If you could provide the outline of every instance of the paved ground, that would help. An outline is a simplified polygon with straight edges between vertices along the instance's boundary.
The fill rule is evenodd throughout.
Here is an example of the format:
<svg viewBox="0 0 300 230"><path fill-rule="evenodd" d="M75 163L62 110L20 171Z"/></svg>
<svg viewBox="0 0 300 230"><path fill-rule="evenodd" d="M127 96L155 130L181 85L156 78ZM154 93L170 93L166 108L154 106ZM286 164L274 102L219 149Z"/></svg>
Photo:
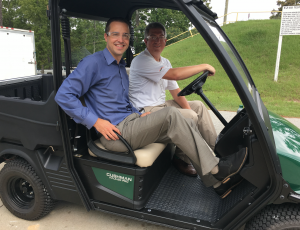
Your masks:
<svg viewBox="0 0 300 230"><path fill-rule="evenodd" d="M95 230L93 229L102 230L112 229L117 230L125 229L140 230L167 230L168 228L158 226L141 222L119 217L114 215L92 211L87 213L84 207L65 202L59 202L51 213L42 219L37 221L26 221L15 217L3 206L0 199L0 229L3 230L17 229L26 230L63 230L67 229L78 230L84 229ZM211 115L218 134L222 130L223 126L221 122L211 113ZM227 112L225 111L221 113L228 122L235 114L234 112ZM291 122L300 128L300 118L286 118ZM0 164L0 170L4 165Z"/></svg>

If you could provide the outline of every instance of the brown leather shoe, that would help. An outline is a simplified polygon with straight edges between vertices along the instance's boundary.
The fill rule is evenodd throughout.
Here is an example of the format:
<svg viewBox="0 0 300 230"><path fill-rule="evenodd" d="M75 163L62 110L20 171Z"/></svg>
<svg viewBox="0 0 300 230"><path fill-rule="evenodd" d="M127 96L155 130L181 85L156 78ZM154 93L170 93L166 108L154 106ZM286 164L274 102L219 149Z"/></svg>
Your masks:
<svg viewBox="0 0 300 230"><path fill-rule="evenodd" d="M179 158L175 157L173 157L173 164L177 170L183 174L188 176L195 177L197 176L197 173L195 169L192 164L188 164Z"/></svg>

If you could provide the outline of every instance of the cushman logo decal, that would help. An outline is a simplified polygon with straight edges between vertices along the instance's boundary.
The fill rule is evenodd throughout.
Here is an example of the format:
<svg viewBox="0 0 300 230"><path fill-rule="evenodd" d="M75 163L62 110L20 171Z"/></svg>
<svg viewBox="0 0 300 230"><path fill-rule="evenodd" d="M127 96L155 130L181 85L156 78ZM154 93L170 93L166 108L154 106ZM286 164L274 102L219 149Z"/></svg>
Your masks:
<svg viewBox="0 0 300 230"><path fill-rule="evenodd" d="M122 176L116 174L106 173L106 176L110 177L108 178L110 179L123 182L128 183L132 181L132 178L130 178Z"/></svg>

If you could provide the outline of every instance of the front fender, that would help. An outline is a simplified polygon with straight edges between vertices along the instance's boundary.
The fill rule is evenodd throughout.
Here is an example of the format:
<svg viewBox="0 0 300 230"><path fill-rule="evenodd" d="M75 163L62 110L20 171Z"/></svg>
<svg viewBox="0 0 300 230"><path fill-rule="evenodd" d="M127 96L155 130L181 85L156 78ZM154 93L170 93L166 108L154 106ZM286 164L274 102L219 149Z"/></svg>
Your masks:
<svg viewBox="0 0 300 230"><path fill-rule="evenodd" d="M273 132L274 137L276 146L276 151L279 157L282 170L283 178L289 183L291 187L296 193L300 194L300 176L299 178L300 172L300 129L295 126L288 121L274 113L269 111L269 115Z"/></svg>
<svg viewBox="0 0 300 230"><path fill-rule="evenodd" d="M43 169L37 157L37 155L34 150L29 150L21 146L7 143L1 143L0 146L0 157L6 154L8 154L18 156L22 158L28 162L34 169L36 173L42 181L46 188L49 193L53 199L56 199L56 197L47 179Z"/></svg>

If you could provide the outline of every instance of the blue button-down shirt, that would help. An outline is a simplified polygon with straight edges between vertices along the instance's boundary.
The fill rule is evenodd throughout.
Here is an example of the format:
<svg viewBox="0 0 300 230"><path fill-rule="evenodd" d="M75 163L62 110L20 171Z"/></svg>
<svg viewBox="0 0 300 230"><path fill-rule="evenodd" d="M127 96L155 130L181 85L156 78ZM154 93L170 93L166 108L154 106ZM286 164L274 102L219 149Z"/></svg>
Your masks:
<svg viewBox="0 0 300 230"><path fill-rule="evenodd" d="M79 63L77 67L62 84L57 93L55 99L61 108L77 123L81 123L90 129L96 122L98 118L107 120L114 125L116 125L121 122L124 118L133 113L139 113L131 104L128 96L129 82L125 67L125 62L122 58L118 65L117 62L110 53L106 47L104 50L93 54L86 57ZM83 106L79 99L79 98L84 95L86 107Z"/></svg>

